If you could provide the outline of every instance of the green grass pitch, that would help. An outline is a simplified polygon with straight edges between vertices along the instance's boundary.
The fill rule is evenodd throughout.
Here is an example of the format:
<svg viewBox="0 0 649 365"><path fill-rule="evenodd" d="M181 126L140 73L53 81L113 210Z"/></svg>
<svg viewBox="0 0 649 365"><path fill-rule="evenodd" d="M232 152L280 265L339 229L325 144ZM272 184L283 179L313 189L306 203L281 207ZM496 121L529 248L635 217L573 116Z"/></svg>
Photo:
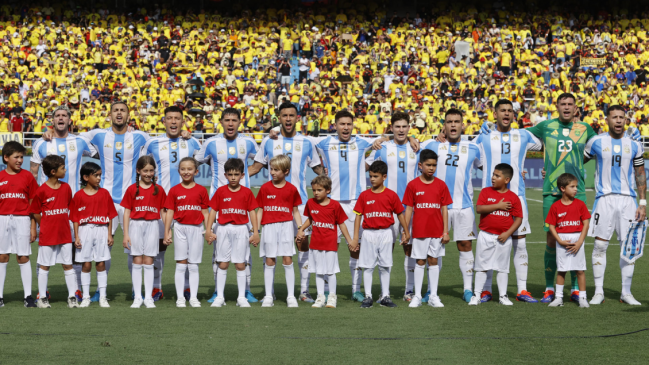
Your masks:
<svg viewBox="0 0 649 365"><path fill-rule="evenodd" d="M163 282L166 298L156 303L157 309L131 309L131 280L126 267L126 257L121 248L121 232L117 235L107 290L111 308L103 310L95 303L88 309L68 309L65 303L66 290L61 266L50 269L51 310L27 309L22 306L22 288L18 267L13 256L8 268L4 299L7 306L0 309L0 363L141 363L204 363L211 361L222 363L462 363L561 363L640 363L649 335L649 331L620 336L602 337L647 329L649 308L648 257L639 259L634 278L633 293L643 306L633 307L619 303L620 290L619 249L615 242L609 246L605 294L608 300L602 305L580 310L573 302L562 308L549 308L545 305L514 302L514 307L503 307L493 302L470 308L462 299L462 279L458 267L458 251L451 242L441 272L439 294L446 308L436 309L426 306L411 310L401 299L405 282L403 268L403 251L396 246L391 282L392 296L400 307L393 309L377 307L361 311L358 303L351 302L350 275L348 268L348 252L343 243L339 256L341 271L338 277L338 309L315 309L300 301L300 308L289 310L285 305L286 290L281 265L276 272L276 300L274 308L261 308L259 303L246 310L235 306L236 284L234 268L230 268L226 289L227 307L211 309L206 301L213 292L210 245L205 247L203 262L200 266L200 299L204 307L177 309L175 303L173 245L167 254ZM528 290L539 298L545 287L543 264L545 234L542 229L542 207L540 190L528 190L528 201L533 234L528 237L529 267ZM253 248L252 292L260 299L263 295L263 272L258 250ZM586 245L588 297L592 296L594 289L590 265L593 242L590 238ZM517 292L514 269L509 276L509 295L512 299ZM380 290L378 276L375 272L373 293L377 296ZM35 273L37 249L34 245L31 263ZM37 294L37 279L34 273L33 294ZM310 292L315 294L315 281L312 276ZM588 192L588 205L592 206L593 192ZM96 277L93 270L91 291L95 288ZM299 274L296 269L296 294L299 288Z"/></svg>

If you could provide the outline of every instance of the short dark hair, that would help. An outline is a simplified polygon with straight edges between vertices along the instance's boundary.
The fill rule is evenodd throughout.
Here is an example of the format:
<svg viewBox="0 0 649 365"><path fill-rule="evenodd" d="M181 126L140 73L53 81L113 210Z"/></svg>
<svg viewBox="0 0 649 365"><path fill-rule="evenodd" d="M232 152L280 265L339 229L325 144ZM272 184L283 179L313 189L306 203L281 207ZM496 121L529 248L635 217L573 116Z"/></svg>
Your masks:
<svg viewBox="0 0 649 365"><path fill-rule="evenodd" d="M227 108L223 110L222 115L221 117L223 118L227 115L236 115L237 119L241 119L239 110L235 108Z"/></svg>
<svg viewBox="0 0 649 365"><path fill-rule="evenodd" d="M97 164L93 162L87 162L82 165L82 166L80 170L80 178L81 186L86 186L88 182L84 180L84 176L89 176L94 174L99 171L101 171L101 167Z"/></svg>
<svg viewBox="0 0 649 365"><path fill-rule="evenodd" d="M378 173L382 175L387 175L388 171L388 167L386 163L382 161L375 161L371 164L369 168L369 172L376 173Z"/></svg>
<svg viewBox="0 0 649 365"><path fill-rule="evenodd" d="M58 155L47 155L42 161L42 169L44 174L49 178L53 176L52 171L53 170L55 171L59 169L60 166L65 166L65 162L64 158Z"/></svg>
<svg viewBox="0 0 649 365"><path fill-rule="evenodd" d="M562 173L557 179L557 186L559 189L564 188L574 181L578 181L577 177L569 173Z"/></svg>
<svg viewBox="0 0 649 365"><path fill-rule="evenodd" d="M326 190L332 191L331 190L332 186L332 182L330 178L328 176L324 175L317 175L311 182L311 186L318 185L322 187Z"/></svg>
<svg viewBox="0 0 649 365"><path fill-rule="evenodd" d="M512 179L511 178L513 177L514 171L511 165L510 165L506 163L500 163L495 166L494 169L499 171L502 172L504 177Z"/></svg>
<svg viewBox="0 0 649 365"><path fill-rule="evenodd" d="M511 101L507 99L499 99L494 106L494 110L498 110L499 106L504 105L510 105L513 109L513 105Z"/></svg>
<svg viewBox="0 0 649 365"><path fill-rule="evenodd" d="M450 109L446 111L444 118L445 121L449 115L459 115L461 119L463 116L462 112L459 109L455 108L450 108Z"/></svg>
<svg viewBox="0 0 649 365"><path fill-rule="evenodd" d="M391 125L392 125L396 122L401 120L405 120L409 125L410 121L410 118L408 113L397 111L391 117Z"/></svg>
<svg viewBox="0 0 649 365"><path fill-rule="evenodd" d="M559 95L557 99L557 103L564 99L569 98L573 100L573 102L576 102L576 100L575 96L571 93L563 93Z"/></svg>
<svg viewBox="0 0 649 365"><path fill-rule="evenodd" d="M437 161L438 160L438 156L436 152L433 151L428 149L425 149L421 151L419 159L419 162L422 163L428 160L432 159Z"/></svg>
<svg viewBox="0 0 649 365"><path fill-rule="evenodd" d="M354 116L352 113L346 110L341 110L336 113L334 118L335 122L336 124L340 118L349 118L353 121L355 117Z"/></svg>
<svg viewBox="0 0 649 365"><path fill-rule="evenodd" d="M15 153L22 153L23 155L26 153L26 149L21 143L14 141L10 141L6 143L5 143L2 149L3 158L4 157L9 157Z"/></svg>
<svg viewBox="0 0 649 365"><path fill-rule="evenodd" d="M239 172L242 173L244 172L244 164L242 160L238 158L229 158L224 165L224 170L226 173L234 170Z"/></svg>
<svg viewBox="0 0 649 365"><path fill-rule="evenodd" d="M281 114L281 111L284 109L288 109L290 108L295 109L297 115L298 111L297 107L293 104L289 102L283 102L278 108L278 114Z"/></svg>
<svg viewBox="0 0 649 365"><path fill-rule="evenodd" d="M621 111L624 113L626 113L626 110L621 105L617 104L609 107L606 114L608 115L606 116L610 116L611 112L614 111Z"/></svg>
<svg viewBox="0 0 649 365"><path fill-rule="evenodd" d="M175 105L173 105L166 108L165 107L164 114L166 117L167 113L174 112L180 113L182 119L183 115L183 110L179 107Z"/></svg>

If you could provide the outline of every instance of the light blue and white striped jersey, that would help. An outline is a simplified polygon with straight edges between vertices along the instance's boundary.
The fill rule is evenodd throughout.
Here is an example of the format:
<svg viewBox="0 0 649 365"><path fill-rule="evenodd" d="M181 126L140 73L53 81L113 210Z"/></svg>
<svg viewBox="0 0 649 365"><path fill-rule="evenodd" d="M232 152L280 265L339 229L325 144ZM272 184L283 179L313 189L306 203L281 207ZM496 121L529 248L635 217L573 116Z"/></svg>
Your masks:
<svg viewBox="0 0 649 365"><path fill-rule="evenodd" d="M179 184L182 180L178 171L180 160L186 157L194 157L199 151L201 147L200 142L195 138L191 138L187 140L180 137L173 139L165 136L150 139L144 146L142 155L151 155L154 159L156 163L157 183L163 187L168 194L170 188Z"/></svg>
<svg viewBox="0 0 649 365"><path fill-rule="evenodd" d="M145 144L150 138L148 134L140 131L127 132L124 134L116 134L110 129L96 129L89 132L82 133L81 136L87 138L96 148L100 157L102 172L101 186L109 191L112 198L115 203L120 203L128 187L135 183L136 173L136 165Z"/></svg>
<svg viewBox="0 0 649 365"><path fill-rule="evenodd" d="M365 161L369 165L378 160L385 162L388 166L388 170L387 179L384 184L388 188L396 192L400 200L402 200L408 183L419 175L418 163L419 161L419 152L414 152L411 147L409 141L402 145L397 144L393 140L382 143L382 149L372 151Z"/></svg>
<svg viewBox="0 0 649 365"><path fill-rule="evenodd" d="M480 134L475 140L482 150L482 162L483 166L482 177L482 188L490 187L494 169L497 164L506 163L513 167L514 173L509 185L509 189L521 197L525 197L525 183L522 174L527 150L533 150L537 151L541 149L542 145L541 141L529 132L523 129L512 129L508 132L491 131L489 134Z"/></svg>
<svg viewBox="0 0 649 365"><path fill-rule="evenodd" d="M442 143L434 140L430 140L421 145L421 149L428 149L437 153L438 157L437 167L435 175L446 183L453 201L449 209L464 209L473 207L473 187L471 179L471 170L472 166L478 168L482 165L481 160L481 150L479 146L472 142L466 141L461 141L457 143L446 142Z"/></svg>
<svg viewBox="0 0 649 365"><path fill-rule="evenodd" d="M348 142L341 142L337 136L318 137L318 142L316 146L322 157L325 165L328 169L328 175L332 181L332 190L330 195L333 200L343 201L356 200L361 192L365 190L367 185L366 178L365 155L366 151L370 149L375 139L352 136Z"/></svg>
<svg viewBox="0 0 649 365"><path fill-rule="evenodd" d="M643 154L644 150L641 144L627 137L619 139L614 139L608 134L603 134L590 139L586 145L584 153L587 158L596 160L595 184L596 198L609 194L618 194L636 197L634 175L634 166L644 166Z"/></svg>
<svg viewBox="0 0 649 365"><path fill-rule="evenodd" d="M227 185L227 180L225 176L224 166L226 161L231 158L238 158L243 161L245 177L241 182L244 187L250 187L250 178L248 174L248 158L254 158L258 150L257 144L253 138L239 134L234 140L229 140L222 135L224 134L219 134L208 139L204 142L199 152L195 157L200 163L208 163L211 159L212 173L212 182L210 192L210 198L220 186Z"/></svg>
<svg viewBox="0 0 649 365"><path fill-rule="evenodd" d="M54 138L50 141L46 141L41 138L35 142L32 149L33 153L31 160L32 163L41 164L43 159L49 155L59 155L65 159L66 176L61 181L68 183L73 193L76 193L80 188L80 177L79 173L82 165L82 156L93 156L98 153L94 146L88 141L80 136L70 134L65 138ZM38 179L39 186L48 179L41 168L39 172Z"/></svg>
<svg viewBox="0 0 649 365"><path fill-rule="evenodd" d="M321 161L317 153L314 140L301 134L297 134L291 138L284 137L280 134L276 140L266 137L262 140L260 148L255 157L255 161L267 165L273 157L284 154L291 158L291 169L290 174L286 176L286 180L295 186L299 192L304 205L309 199L306 188L306 174L307 166L312 168L321 164ZM268 177L272 180L272 175Z"/></svg>

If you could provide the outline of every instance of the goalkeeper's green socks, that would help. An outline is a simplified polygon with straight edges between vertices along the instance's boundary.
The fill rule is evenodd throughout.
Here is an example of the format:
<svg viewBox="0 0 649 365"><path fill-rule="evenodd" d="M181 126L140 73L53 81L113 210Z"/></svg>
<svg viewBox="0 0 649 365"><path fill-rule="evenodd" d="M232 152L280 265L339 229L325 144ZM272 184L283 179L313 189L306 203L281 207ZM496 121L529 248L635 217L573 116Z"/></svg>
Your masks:
<svg viewBox="0 0 649 365"><path fill-rule="evenodd" d="M546 245L546 248L544 256L545 272L546 285L546 289L550 289L554 291L555 279L555 275L557 270L556 257L556 248L550 247Z"/></svg>

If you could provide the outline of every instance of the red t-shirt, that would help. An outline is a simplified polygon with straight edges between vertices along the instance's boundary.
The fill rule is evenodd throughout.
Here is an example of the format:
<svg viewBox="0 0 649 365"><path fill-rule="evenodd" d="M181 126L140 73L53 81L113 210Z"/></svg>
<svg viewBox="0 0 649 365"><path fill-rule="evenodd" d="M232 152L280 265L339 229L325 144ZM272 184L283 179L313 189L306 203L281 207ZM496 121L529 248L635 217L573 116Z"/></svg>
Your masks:
<svg viewBox="0 0 649 365"><path fill-rule="evenodd" d="M270 181L261 186L256 199L259 207L263 209L262 221L261 224L264 225L272 223L292 221L294 219L293 214L293 208L302 204L300 195L296 187L287 181L283 188L278 188Z"/></svg>
<svg viewBox="0 0 649 365"><path fill-rule="evenodd" d="M404 209L398 196L395 192L385 187L381 193L374 193L369 189L362 192L359 197L354 208L354 212L363 216L363 221L362 225L363 229L385 229L391 227L394 223L393 214L398 214L403 213Z"/></svg>
<svg viewBox="0 0 649 365"><path fill-rule="evenodd" d="M580 233L583 229L583 221L592 218L584 202L578 199L574 199L570 205L564 205L560 200L553 203L546 218L545 223L555 226L557 233Z"/></svg>
<svg viewBox="0 0 649 365"><path fill-rule="evenodd" d="M76 222L80 225L88 224L107 225L117 214L112 198L107 190L103 188L101 188L93 195L88 195L83 189L78 191L75 195L70 206L70 220Z"/></svg>
<svg viewBox="0 0 649 365"><path fill-rule="evenodd" d="M158 189L158 193L153 195L155 190L153 185L147 189L140 187L138 196L136 198L137 185L135 184L129 186L120 205L125 208L131 210L130 215L130 219L158 220L161 219L161 211L166 199L166 194L162 186L157 185Z"/></svg>
<svg viewBox="0 0 649 365"><path fill-rule="evenodd" d="M479 226L480 230L499 235L504 232L510 229L514 221L514 217L523 217L523 212L519 197L510 190L504 193L500 193L492 187L487 187L482 190L478 198L477 205L491 205L499 203L503 199L507 202L511 202L511 207L509 211L497 210L488 214L481 214L480 222Z"/></svg>
<svg viewBox="0 0 649 365"><path fill-rule="evenodd" d="M21 169L19 173L12 175L5 170L0 172L0 215L10 215L25 216L29 215L30 209L29 200L32 200L38 188L38 184L31 173L25 169Z"/></svg>
<svg viewBox="0 0 649 365"><path fill-rule="evenodd" d="M309 199L306 204L304 214L306 217L311 219L312 227L312 231L310 249L326 251L338 251L338 237L337 226L343 223L347 220L347 216L338 201L331 199L329 204L325 206L320 205L313 199Z"/></svg>
<svg viewBox="0 0 649 365"><path fill-rule="evenodd" d="M170 189L163 208L174 211L173 219L181 224L190 225L196 225L200 224L204 221L204 217L202 213L202 209L207 209L209 204L209 197L206 189L202 186L197 184L193 187L189 189L185 188L182 184L178 184Z"/></svg>
<svg viewBox="0 0 649 365"><path fill-rule="evenodd" d="M441 211L441 207L452 204L452 199L449 191L444 181L436 177L431 184L425 184L420 178L416 178L407 184L402 204L413 207L412 226L412 238L439 238L443 236L443 220Z"/></svg>
<svg viewBox="0 0 649 365"><path fill-rule="evenodd" d="M39 242L39 246L47 246L71 243L72 239L69 223L69 207L72 200L72 192L70 186L63 181L58 189L53 189L45 183L38 188L32 202L30 212L34 214L41 214Z"/></svg>
<svg viewBox="0 0 649 365"><path fill-rule="evenodd" d="M259 207L252 192L248 187L240 186L239 190L235 192L230 191L228 184L217 189L209 203L210 207L218 213L218 224L223 225L227 224L242 225L249 223L249 212Z"/></svg>

